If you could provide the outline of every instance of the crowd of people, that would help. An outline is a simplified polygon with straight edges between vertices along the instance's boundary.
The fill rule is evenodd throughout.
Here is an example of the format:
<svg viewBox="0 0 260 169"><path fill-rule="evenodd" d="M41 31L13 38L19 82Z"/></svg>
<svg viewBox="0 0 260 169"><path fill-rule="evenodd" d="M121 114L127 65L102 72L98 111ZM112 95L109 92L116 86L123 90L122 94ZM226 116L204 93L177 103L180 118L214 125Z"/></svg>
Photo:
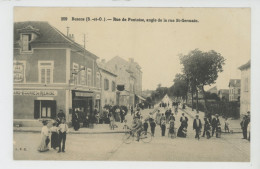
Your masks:
<svg viewBox="0 0 260 169"><path fill-rule="evenodd" d="M180 125L177 131L176 120L175 115L177 115L177 112L173 113L171 109L172 108L170 108L165 111L165 113L161 113L158 109L153 116L152 111L147 118L143 118L139 109L134 113L133 114L133 118L134 118L132 127L133 131L138 131L142 129L143 131L147 132L148 129L150 125L150 128L152 136L154 136L155 128L156 126L160 126L161 132L161 136L165 136L166 131L168 128L168 136L172 138L177 137L175 136L185 138L187 135L188 122L189 118L183 113L182 114L179 121L180 121ZM200 119L198 114L197 114L193 122L193 129L195 132L195 138L199 140L201 137L205 137L209 139L215 135L216 135L216 139L221 137L221 123L218 114L212 115L210 114L206 117L204 117L204 122ZM247 135L248 131L248 127L247 127L250 121L248 117L249 116L246 116L241 123L241 126L244 134L244 138L248 138ZM229 122L228 118L225 118L224 124L224 128L225 132L230 132L229 127ZM202 131L203 128L203 133Z"/></svg>
<svg viewBox="0 0 260 169"><path fill-rule="evenodd" d="M51 149L52 147L55 151L58 147L58 153L63 152L65 152L65 150L66 136L69 129L68 130L68 125L66 124L65 113L61 110L60 110L57 116L57 117L56 121L53 122L54 121L43 120L42 122L43 126L41 132L41 141L39 146L38 149L39 152L44 152L49 150L49 144L51 141ZM52 127L50 129L46 126L50 122L52 122Z"/></svg>

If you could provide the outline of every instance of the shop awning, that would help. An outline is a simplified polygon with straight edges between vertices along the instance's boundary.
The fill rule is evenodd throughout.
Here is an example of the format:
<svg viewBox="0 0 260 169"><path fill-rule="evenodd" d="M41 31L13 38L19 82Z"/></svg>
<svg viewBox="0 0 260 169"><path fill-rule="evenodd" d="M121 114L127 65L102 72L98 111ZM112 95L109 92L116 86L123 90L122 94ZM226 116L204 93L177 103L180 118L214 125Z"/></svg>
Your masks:
<svg viewBox="0 0 260 169"><path fill-rule="evenodd" d="M136 95L139 99L145 101L146 99L141 96L137 95Z"/></svg>

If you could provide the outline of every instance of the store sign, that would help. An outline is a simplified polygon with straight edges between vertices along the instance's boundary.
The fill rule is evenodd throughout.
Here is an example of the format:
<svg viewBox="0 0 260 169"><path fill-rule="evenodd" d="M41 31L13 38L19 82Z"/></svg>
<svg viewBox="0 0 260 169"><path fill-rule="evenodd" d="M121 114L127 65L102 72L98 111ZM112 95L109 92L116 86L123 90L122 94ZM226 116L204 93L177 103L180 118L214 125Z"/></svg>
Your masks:
<svg viewBox="0 0 260 169"><path fill-rule="evenodd" d="M25 75L25 67L24 63L22 63L18 62L20 63L15 63L13 67L13 77L14 83L23 83L25 78L24 79Z"/></svg>
<svg viewBox="0 0 260 169"><path fill-rule="evenodd" d="M79 92L75 92L75 96L80 97L92 97L93 95L93 93L89 93Z"/></svg>
<svg viewBox="0 0 260 169"><path fill-rule="evenodd" d="M28 96L57 96L57 91L55 90L14 90L13 93L13 95Z"/></svg>

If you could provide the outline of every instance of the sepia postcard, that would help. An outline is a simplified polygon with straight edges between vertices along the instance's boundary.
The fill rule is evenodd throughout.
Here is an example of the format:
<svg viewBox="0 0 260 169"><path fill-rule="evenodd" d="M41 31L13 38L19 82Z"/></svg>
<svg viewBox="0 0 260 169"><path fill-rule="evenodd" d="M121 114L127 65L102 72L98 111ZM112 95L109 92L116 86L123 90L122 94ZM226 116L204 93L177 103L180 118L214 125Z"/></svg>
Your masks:
<svg viewBox="0 0 260 169"><path fill-rule="evenodd" d="M119 161L202 162L250 162L251 92L251 8L172 8L82 7L14 7L13 12L13 160Z"/></svg>

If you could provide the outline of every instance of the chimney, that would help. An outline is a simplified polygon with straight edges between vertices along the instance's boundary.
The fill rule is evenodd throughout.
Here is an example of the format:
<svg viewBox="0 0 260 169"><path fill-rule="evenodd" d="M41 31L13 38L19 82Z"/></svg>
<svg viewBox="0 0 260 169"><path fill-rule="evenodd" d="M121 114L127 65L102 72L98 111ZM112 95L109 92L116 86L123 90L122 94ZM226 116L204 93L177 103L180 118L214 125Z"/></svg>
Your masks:
<svg viewBox="0 0 260 169"><path fill-rule="evenodd" d="M132 63L134 62L134 58L129 58L129 62Z"/></svg>
<svg viewBox="0 0 260 169"><path fill-rule="evenodd" d="M74 35L75 34L69 34L68 38L69 37L73 42L75 40Z"/></svg>

